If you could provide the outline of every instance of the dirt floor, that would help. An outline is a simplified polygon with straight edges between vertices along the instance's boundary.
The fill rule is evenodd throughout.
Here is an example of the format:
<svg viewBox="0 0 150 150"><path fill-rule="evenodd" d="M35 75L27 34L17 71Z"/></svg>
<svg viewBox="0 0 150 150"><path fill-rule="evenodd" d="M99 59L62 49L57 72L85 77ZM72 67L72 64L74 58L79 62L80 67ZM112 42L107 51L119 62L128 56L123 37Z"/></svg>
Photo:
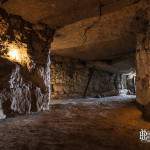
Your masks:
<svg viewBox="0 0 150 150"><path fill-rule="evenodd" d="M150 143L142 143L139 139L139 129L146 129L150 130L150 123L146 122L141 119L141 112L136 108L135 103L130 97L118 99L117 97L114 97L107 100L108 99L88 99L84 102L81 100L70 100L70 103L57 101L51 106L50 111L40 113L36 113L29 116L21 116L14 118L10 118L0 122L0 150L113 150L150 150Z"/></svg>

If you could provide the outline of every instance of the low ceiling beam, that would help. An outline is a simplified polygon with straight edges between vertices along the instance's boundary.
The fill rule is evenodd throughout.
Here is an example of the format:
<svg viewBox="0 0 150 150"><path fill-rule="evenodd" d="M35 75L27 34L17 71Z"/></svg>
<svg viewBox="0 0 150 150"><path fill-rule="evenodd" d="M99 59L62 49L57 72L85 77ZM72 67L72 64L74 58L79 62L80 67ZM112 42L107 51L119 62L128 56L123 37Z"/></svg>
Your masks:
<svg viewBox="0 0 150 150"><path fill-rule="evenodd" d="M142 0L120 0L110 3L104 5L101 1L102 0L98 0L97 4L99 9L98 10L95 14L92 14L92 16L83 16L85 17L81 19L85 19L87 18L100 16L113 12L117 11L125 7L127 7L131 5L133 5L141 1ZM43 22L43 20L47 20L52 17L51 16L50 14L49 16L45 16L47 17L41 19L40 21L39 19L39 22ZM75 22L73 21L74 22L70 22L70 24ZM79 21L78 19L75 21Z"/></svg>

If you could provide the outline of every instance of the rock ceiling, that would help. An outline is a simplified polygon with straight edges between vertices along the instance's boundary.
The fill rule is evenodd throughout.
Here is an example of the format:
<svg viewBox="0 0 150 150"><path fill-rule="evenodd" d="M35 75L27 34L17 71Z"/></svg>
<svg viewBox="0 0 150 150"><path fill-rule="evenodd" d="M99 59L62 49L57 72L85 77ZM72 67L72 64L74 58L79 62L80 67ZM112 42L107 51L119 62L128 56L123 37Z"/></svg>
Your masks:
<svg viewBox="0 0 150 150"><path fill-rule="evenodd" d="M49 25L49 27L57 29L52 46L51 51L56 54L66 56L88 60L110 60L118 58L123 57L134 52L135 50L136 43L133 28L134 30L134 25L133 21L138 10L140 10L145 3L146 0L2 0L1 5L7 12L21 16L25 19L33 23L45 23Z"/></svg>

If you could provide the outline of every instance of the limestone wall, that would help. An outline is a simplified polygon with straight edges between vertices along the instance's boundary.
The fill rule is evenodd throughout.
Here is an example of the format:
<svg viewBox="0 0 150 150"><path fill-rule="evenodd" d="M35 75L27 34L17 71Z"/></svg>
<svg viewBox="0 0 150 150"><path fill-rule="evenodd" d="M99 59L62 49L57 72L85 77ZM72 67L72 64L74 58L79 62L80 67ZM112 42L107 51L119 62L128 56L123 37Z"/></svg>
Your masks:
<svg viewBox="0 0 150 150"><path fill-rule="evenodd" d="M0 85L0 104L6 115L12 115L17 113L21 114L25 113L29 113L32 111L39 111L44 110L49 108L50 92L50 79L49 81L50 71L49 64L50 62L48 58L49 54L50 44L53 38L54 30L50 29L47 25L43 24L32 24L24 20L20 17L15 15L9 14L5 10L0 9ZM2 114L0 112L0 118L4 118Z"/></svg>
<svg viewBox="0 0 150 150"><path fill-rule="evenodd" d="M83 97L91 71L92 70L88 67L88 63L75 59L71 59L53 55L52 57L51 55L51 97L52 99L71 98ZM109 96L116 95L118 94L117 89L117 83L118 79L116 74L105 72L101 70L94 70L93 75L89 84L86 96L94 97L97 96Z"/></svg>

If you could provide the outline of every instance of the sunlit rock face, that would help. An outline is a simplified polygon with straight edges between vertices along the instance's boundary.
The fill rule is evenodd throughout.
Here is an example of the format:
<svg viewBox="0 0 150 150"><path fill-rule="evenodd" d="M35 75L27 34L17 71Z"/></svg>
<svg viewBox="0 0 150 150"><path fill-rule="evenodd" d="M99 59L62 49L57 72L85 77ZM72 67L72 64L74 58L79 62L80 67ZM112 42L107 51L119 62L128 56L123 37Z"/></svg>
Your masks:
<svg viewBox="0 0 150 150"><path fill-rule="evenodd" d="M28 22L24 21L21 17L8 14L3 10L0 9L0 84L1 82L0 91L0 103L2 108L0 112L0 118L4 118L3 110L6 115L18 113L22 114L25 113L29 113L32 111L39 111L49 109L48 105L50 100L50 58L49 54L50 48L50 44L52 41L54 31L43 24L34 25Z"/></svg>

